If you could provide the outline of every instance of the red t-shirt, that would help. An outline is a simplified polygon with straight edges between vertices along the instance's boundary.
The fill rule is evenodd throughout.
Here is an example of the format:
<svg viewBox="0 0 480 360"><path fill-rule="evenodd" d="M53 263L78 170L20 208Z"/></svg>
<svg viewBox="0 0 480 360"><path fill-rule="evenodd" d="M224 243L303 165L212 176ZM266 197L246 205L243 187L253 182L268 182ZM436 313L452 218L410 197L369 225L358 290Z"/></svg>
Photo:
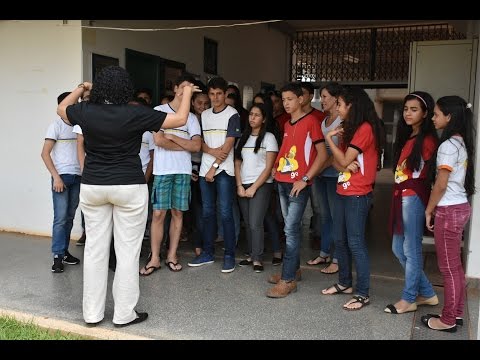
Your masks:
<svg viewBox="0 0 480 360"><path fill-rule="evenodd" d="M395 176L395 183L399 184L409 179L426 179L428 169L424 166L426 161L430 160L437 146L437 142L433 136L429 135L424 138L422 146L422 157L418 171L407 168L407 159L411 153L415 144L416 136L410 138L403 147L396 167ZM416 195L415 191L411 189L406 189L402 191L402 196L409 196Z"/></svg>
<svg viewBox="0 0 480 360"><path fill-rule="evenodd" d="M294 183L302 178L307 172L316 158L317 152L314 144L325 141L322 133L320 123L313 115L307 114L293 124L290 121L285 124L283 141L276 160L275 165L276 172L275 179L280 182Z"/></svg>
<svg viewBox="0 0 480 360"><path fill-rule="evenodd" d="M372 127L368 122L364 122L359 127L355 133L348 147L352 147L358 151L359 153L356 159L360 164L360 168L356 173L346 172L340 172L339 175L337 185L337 193L341 195L351 196L354 195L366 195L372 191L372 186L375 181L377 169L378 157L378 153L375 146L376 141Z"/></svg>
<svg viewBox="0 0 480 360"><path fill-rule="evenodd" d="M326 114L323 112L315 108L313 108L311 112L308 114L310 114L316 117L319 123L320 125L326 117Z"/></svg>
<svg viewBox="0 0 480 360"><path fill-rule="evenodd" d="M285 112L280 115L279 115L274 119L277 121L279 129L280 129L282 135L284 133L284 129L285 123L286 123L291 120L291 115Z"/></svg>

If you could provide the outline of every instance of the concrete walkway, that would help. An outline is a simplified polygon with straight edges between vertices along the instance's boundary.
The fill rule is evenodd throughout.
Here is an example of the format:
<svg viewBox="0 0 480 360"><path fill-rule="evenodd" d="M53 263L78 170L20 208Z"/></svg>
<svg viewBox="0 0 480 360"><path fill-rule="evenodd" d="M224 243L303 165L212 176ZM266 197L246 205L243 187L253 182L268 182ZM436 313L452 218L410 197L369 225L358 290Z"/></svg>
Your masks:
<svg viewBox="0 0 480 360"><path fill-rule="evenodd" d="M403 279L398 264L390 264L388 272L380 270L384 261L372 263L371 304L360 311L344 311L341 306L348 300L348 295L324 296L319 291L337 281L338 276L321 274L318 267L303 265L303 280L299 283L297 292L283 299L269 299L264 295L270 286L266 280L270 274L281 269L272 265L267 254L264 273L254 273L251 267L237 267L233 273L221 274L221 244L217 249L217 258L215 263L198 268L189 268L186 264L193 255L189 249L190 243L182 243L180 254L184 270L178 273L170 272L162 263L162 269L151 276L140 278L141 295L137 310L149 312L149 318L145 322L118 330L112 325L113 307L111 288L114 273L110 272L109 287L104 321L96 328L85 328L82 316L82 265L65 265L65 273L53 274L50 270L51 265L50 242L48 238L0 232L0 312L5 312L21 319L33 319L43 326L103 339L356 339L391 339L398 340L421 339L476 339L477 334L479 297L477 288L469 290L466 323L454 334L428 330L421 324L420 316L427 313L440 313L443 300L443 288L435 286L440 298L440 305L435 307L421 307L414 313L391 315L383 312L385 305L396 301L403 287ZM72 241L70 252L75 256L83 259L83 247L76 247ZM305 248L302 252L302 265L314 253ZM376 258L375 251L371 251L372 257ZM243 257L237 256L237 263Z"/></svg>

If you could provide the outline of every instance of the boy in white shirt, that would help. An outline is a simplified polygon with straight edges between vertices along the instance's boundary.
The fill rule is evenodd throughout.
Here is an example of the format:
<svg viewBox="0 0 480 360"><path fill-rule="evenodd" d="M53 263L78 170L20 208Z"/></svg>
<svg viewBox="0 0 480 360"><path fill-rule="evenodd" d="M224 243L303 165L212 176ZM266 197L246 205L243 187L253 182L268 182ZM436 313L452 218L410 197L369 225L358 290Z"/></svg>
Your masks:
<svg viewBox="0 0 480 360"><path fill-rule="evenodd" d="M72 130L72 126L66 124L61 118L57 118L49 125L45 138L45 142L42 151L41 156L46 166L52 177L52 194L54 215L52 233L52 242L53 264L51 270L55 273L62 273L64 270L64 263L72 265L79 264L80 260L69 253L68 249L73 222L79 202L81 175L80 167L77 156L77 136ZM57 98L58 104L71 93L66 91Z"/></svg>
<svg viewBox="0 0 480 360"><path fill-rule="evenodd" d="M155 175L151 198L153 210L150 239L151 243L151 254L146 265L140 271L140 275L147 276L160 269L160 256L161 242L163 238L165 217L168 210L171 210L172 219L170 225L170 243L165 263L169 270L176 272L182 270L182 266L179 262L176 254L180 238L183 220L183 211L188 210L191 190L190 181L192 172L191 153L198 152L201 147L201 132L199 122L194 114L190 112L186 125L178 128L161 130L154 134L155 147L154 154L153 174ZM182 100L184 87L196 81L191 75L183 75L176 79L174 90L176 95L170 103L157 106L155 110L171 113L177 112Z"/></svg>

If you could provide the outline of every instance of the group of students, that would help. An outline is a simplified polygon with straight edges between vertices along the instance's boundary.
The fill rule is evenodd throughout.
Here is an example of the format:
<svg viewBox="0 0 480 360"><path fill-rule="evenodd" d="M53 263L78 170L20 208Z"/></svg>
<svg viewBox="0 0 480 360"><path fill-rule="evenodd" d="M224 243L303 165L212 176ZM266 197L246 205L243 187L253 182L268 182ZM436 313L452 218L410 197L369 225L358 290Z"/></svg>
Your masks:
<svg viewBox="0 0 480 360"><path fill-rule="evenodd" d="M175 84L173 100L154 109L144 106L131 106L133 88L128 73L120 67L110 66L99 72L94 85L85 81L59 101L58 112L60 117L49 130L42 156L51 173L55 215L60 207L57 196L73 189L79 197L86 224L87 241L84 256L83 314L86 324L97 325L104 317L110 240L114 233L117 267L113 287L115 307L113 322L117 326L131 325L145 320L149 314L134 311L139 295L138 275L150 275L160 267L160 247L166 210L172 211L171 242L166 265L173 271L181 270L176 254L184 212L197 191L189 183L197 178L201 197L201 239L196 242L196 257L187 264L194 267L214 262L214 243L217 233L217 205L219 209L225 245L222 273L234 272L236 237L233 204L237 195L247 232L249 258L244 262L259 272L263 270L263 223L270 207L274 187L278 193L286 240L282 271L267 278L274 286L267 291L267 297L282 298L297 290L297 281L301 279L300 252L302 217L311 193L315 192L321 208L322 247L319 257L310 261L338 267L339 282L321 291L324 295L353 294L343 306L346 310L358 310L370 303L370 269L365 233L379 158L384 146L384 129L371 100L363 89L331 83L322 88L321 97L325 113L304 106L311 101L309 86L290 82L279 91L287 117L279 138L279 124L273 121L273 104L264 98L253 103L243 121L238 110L226 103L228 83L220 77L211 79L202 93L192 77L182 76ZM385 311L398 314L416 310L417 305L437 305L438 299L422 269L421 243L424 225L434 232L440 270L445 278L445 305L441 315L430 314L421 319L430 329L454 331L463 314L465 280L460 258L460 244L463 228L471 214L467 199L474 191L473 171L472 114L469 104L457 96L439 98L436 104L428 93L417 91L405 97L403 118L399 122L394 156L396 164L392 211L393 250L405 270L405 286L401 300L386 307ZM139 155L142 137L145 131L154 131L155 152L153 166L154 182L150 196L153 206L151 253L146 264L138 270L139 255L146 223L149 195ZM54 219L52 247L54 265L73 258L68 252L68 243L77 201L70 204L61 228ZM79 125L84 133L86 158L84 168L62 169L61 147L70 146L69 156L73 156L71 125ZM202 104L196 117L188 111L198 98ZM356 266L357 282L353 292L352 260ZM439 148L435 129L444 129ZM90 101L78 103L89 92ZM51 150L55 161L48 161ZM434 185L430 196L430 185L434 178Z"/></svg>

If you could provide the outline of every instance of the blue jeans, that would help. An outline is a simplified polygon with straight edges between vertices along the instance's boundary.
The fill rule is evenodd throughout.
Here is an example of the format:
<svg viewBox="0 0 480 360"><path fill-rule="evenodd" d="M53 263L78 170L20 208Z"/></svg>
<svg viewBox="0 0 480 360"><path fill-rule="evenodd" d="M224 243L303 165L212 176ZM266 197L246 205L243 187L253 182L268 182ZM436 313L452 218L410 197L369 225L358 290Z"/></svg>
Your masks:
<svg viewBox="0 0 480 360"><path fill-rule="evenodd" d="M315 198L319 203L319 219L316 219L316 224L315 226L320 228L321 240L321 246L320 257L326 257L332 255L333 258L336 258L333 249L332 233L333 229L333 221L335 205L338 201L336 190L337 182L337 178L333 177L322 177L316 177L312 186L312 193L314 190L317 194Z"/></svg>
<svg viewBox="0 0 480 360"><path fill-rule="evenodd" d="M402 197L403 234L393 234L392 248L393 252L398 259L405 271L405 283L402 294L402 299L412 304L418 295L428 298L435 296L435 292L431 284L427 278L423 270L422 244L424 225L425 227L425 207L420 198L416 195L412 196L406 196Z"/></svg>
<svg viewBox="0 0 480 360"><path fill-rule="evenodd" d="M81 176L72 174L62 174L60 176L65 185L64 191L58 193L53 190L53 177L51 181L52 185L52 194L54 215L52 233L52 252L54 256L57 255L62 257L68 249L73 222L79 202Z"/></svg>
<svg viewBox="0 0 480 360"><path fill-rule="evenodd" d="M279 182L278 187L280 202L285 225L284 230L286 237L286 246L283 263L281 280L291 281L295 279L296 270L300 268L300 246L302 238L302 219L310 194L310 186L305 187L299 194L300 195L291 197L290 195L293 185L292 183Z"/></svg>
<svg viewBox="0 0 480 360"><path fill-rule="evenodd" d="M237 195L235 187L233 189L234 193L232 194L233 198L232 208L233 212L233 216L235 228L235 242L237 245L239 239L241 223L240 225L240 210L239 205L237 199ZM217 234L220 238L224 237L223 231L223 227L221 226L222 220L220 210L220 204L221 198L217 198Z"/></svg>
<svg viewBox="0 0 480 360"><path fill-rule="evenodd" d="M217 196L220 198L219 205L223 228L225 251L225 256L234 257L236 244L235 235L235 229L233 213L232 209L233 205L233 199L235 180L233 176L229 176L224 170L214 177L214 182L207 182L204 177L199 177L202 200L203 232L203 238L204 246L203 251L212 257L214 254L214 240L217 234L216 201Z"/></svg>
<svg viewBox="0 0 480 360"><path fill-rule="evenodd" d="M369 296L370 268L368 253L365 237L366 222L372 198L372 193L360 196L354 195L350 196L338 195L338 201L335 210L334 233L335 238L336 254L338 259L339 271L339 284L344 287L351 287L353 282L352 273L352 260L355 260L357 279L356 294L363 296Z"/></svg>

